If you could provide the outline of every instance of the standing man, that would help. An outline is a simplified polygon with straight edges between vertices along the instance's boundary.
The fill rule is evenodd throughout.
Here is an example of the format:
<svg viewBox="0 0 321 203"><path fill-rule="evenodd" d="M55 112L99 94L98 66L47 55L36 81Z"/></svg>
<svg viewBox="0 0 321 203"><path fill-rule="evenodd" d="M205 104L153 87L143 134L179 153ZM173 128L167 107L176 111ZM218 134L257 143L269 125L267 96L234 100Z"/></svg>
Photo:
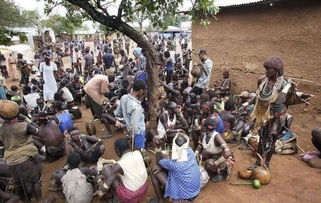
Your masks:
<svg viewBox="0 0 321 203"><path fill-rule="evenodd" d="M203 93L203 89L209 88L209 85L211 76L211 72L213 67L213 63L212 60L209 59L207 55L206 50L200 50L198 55L201 61L201 64L202 72L200 76L197 80L192 91L192 93L194 93L197 95L199 95Z"/></svg>
<svg viewBox="0 0 321 203"><path fill-rule="evenodd" d="M9 54L8 62L9 64L9 71L11 78L12 76L12 81L16 81L18 80L17 77L17 70L15 65L16 65L15 61L12 55L13 54Z"/></svg>
<svg viewBox="0 0 321 203"><path fill-rule="evenodd" d="M104 70L109 69L114 66L116 67L116 64L115 59L112 53L112 52L107 51L110 49L105 49L105 53L102 58L103 58L104 68Z"/></svg>
<svg viewBox="0 0 321 203"><path fill-rule="evenodd" d="M143 149L145 146L145 130L146 132L145 121L144 110L141 104L141 99L145 96L146 84L143 80L136 80L133 85L133 89L131 93L123 96L120 101L120 105L117 108L115 113L116 117L120 117L124 118L127 129L129 135L134 136L134 145L135 149Z"/></svg>
<svg viewBox="0 0 321 203"><path fill-rule="evenodd" d="M93 66L94 62L94 58L92 54L90 53L90 49L88 46L85 50L84 60L85 62L84 70L87 71L89 71Z"/></svg>
<svg viewBox="0 0 321 203"><path fill-rule="evenodd" d="M104 106L107 102L107 98L105 96L105 95L109 90L108 86L109 84L108 76L98 74L96 75L90 79L84 87L84 89L87 94L87 100L89 104L92 114L96 119L101 119L103 111L103 104ZM111 135L107 134L100 137L104 139L111 137Z"/></svg>
<svg viewBox="0 0 321 203"><path fill-rule="evenodd" d="M41 198L41 184L40 180L42 167L38 157L38 150L33 143L32 134L38 134L38 129L24 121L19 120L19 105L13 101L3 100L0 103L0 117L5 121L0 128L0 140L2 148L4 148L4 159L9 167L14 179L16 191L23 202L30 202L34 196L39 201Z"/></svg>
<svg viewBox="0 0 321 203"><path fill-rule="evenodd" d="M23 59L23 55L20 53L16 56L18 57L17 66L21 73L20 86L23 84L26 86L27 86L29 82L30 70L26 61L26 60Z"/></svg>
<svg viewBox="0 0 321 203"><path fill-rule="evenodd" d="M6 59L4 55L0 52L0 69L3 77L7 78L9 77L6 66Z"/></svg>
<svg viewBox="0 0 321 203"><path fill-rule="evenodd" d="M58 71L56 64L50 62L50 58L47 56L45 56L45 61L40 64L40 69L39 69L41 73L41 77L44 82L43 89L43 96L45 101L53 101L54 99L54 95L57 91L57 83L55 77L55 75L57 79L57 69Z"/></svg>

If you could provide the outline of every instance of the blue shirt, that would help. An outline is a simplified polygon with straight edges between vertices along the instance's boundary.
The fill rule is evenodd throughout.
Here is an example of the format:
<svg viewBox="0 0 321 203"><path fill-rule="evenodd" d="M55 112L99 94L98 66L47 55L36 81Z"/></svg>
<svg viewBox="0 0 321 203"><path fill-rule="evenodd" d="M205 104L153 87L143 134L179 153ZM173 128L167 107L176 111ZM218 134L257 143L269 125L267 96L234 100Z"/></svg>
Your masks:
<svg viewBox="0 0 321 203"><path fill-rule="evenodd" d="M112 67L113 66L113 62L114 56L111 54L104 54L102 58L105 66L108 67Z"/></svg>
<svg viewBox="0 0 321 203"><path fill-rule="evenodd" d="M140 72L139 72L135 79L136 80L141 80L145 81L146 85L147 83L148 79L147 81L148 74L143 71L142 71Z"/></svg>
<svg viewBox="0 0 321 203"><path fill-rule="evenodd" d="M170 60L166 65L166 71L169 71L174 69L173 66L173 61L171 58Z"/></svg>
<svg viewBox="0 0 321 203"><path fill-rule="evenodd" d="M165 196L170 198L176 200L188 199L196 197L199 193L201 188L201 178L200 169L197 163L194 153L190 147L187 148L188 156L188 160L183 162L178 162L174 160L170 159L163 159L158 162L164 169L168 170L168 179L165 192Z"/></svg>
<svg viewBox="0 0 321 203"><path fill-rule="evenodd" d="M59 123L59 128L62 133L67 130L71 127L73 127L73 121L68 111L67 110L62 114L56 114L57 119L58 117Z"/></svg>
<svg viewBox="0 0 321 203"><path fill-rule="evenodd" d="M141 102L135 98L135 97L130 94L125 94L127 95L122 96L120 102L120 103L117 107L115 114L118 117L123 117L128 131L132 134L133 130L135 135L145 133L146 128L145 127L145 119L144 110L141 105Z"/></svg>
<svg viewBox="0 0 321 203"><path fill-rule="evenodd" d="M223 134L224 132L224 123L222 119L219 115L216 115L218 120L218 125L216 129L215 129L218 133Z"/></svg>

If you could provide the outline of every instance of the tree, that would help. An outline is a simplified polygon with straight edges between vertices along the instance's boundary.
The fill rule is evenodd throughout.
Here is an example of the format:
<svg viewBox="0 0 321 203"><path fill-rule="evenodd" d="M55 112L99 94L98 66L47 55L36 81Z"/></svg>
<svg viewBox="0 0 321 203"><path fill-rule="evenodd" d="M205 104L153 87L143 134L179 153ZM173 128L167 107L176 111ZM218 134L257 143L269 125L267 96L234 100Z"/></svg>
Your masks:
<svg viewBox="0 0 321 203"><path fill-rule="evenodd" d="M51 6L61 5L65 6L70 14L77 14L82 11L88 18L88 15L95 21L120 32L126 35L136 42L138 46L144 49L145 51L147 63L148 85L149 113L149 120L151 121L152 127L156 127L156 122L158 106L158 98L159 94L157 84L158 86L158 77L156 69L156 53L153 46L147 41L141 33L137 31L126 22L132 22L135 16L139 12L141 12L148 16L149 21L153 27L159 27L163 28L167 26L162 21L162 16L174 16L181 13L192 16L192 19L199 19L203 22L209 22L207 19L214 16L218 12L218 8L214 4L213 0L191 0L192 7L186 11L182 11L177 8L183 5L184 0L81 0L47 0L48 9ZM113 11L116 6L117 10L117 14L113 14ZM77 8L72 7L77 5Z"/></svg>
<svg viewBox="0 0 321 203"><path fill-rule="evenodd" d="M168 26L173 26L180 27L181 22L188 21L190 20L190 16L181 14L182 15L172 16L164 16L163 20L165 25Z"/></svg>
<svg viewBox="0 0 321 203"><path fill-rule="evenodd" d="M0 0L0 44L9 45L11 40L11 36L17 35L20 37L20 41L22 41L22 42L26 40L26 36L22 33L12 31L10 28L21 27L31 27L35 25L39 22L39 14L35 11L26 11L22 10L22 12L12 1L4 0Z"/></svg>
<svg viewBox="0 0 321 203"><path fill-rule="evenodd" d="M61 35L62 33L66 33L72 36L76 29L80 28L82 25L82 19L81 17L75 18L69 18L56 14L51 16L46 20L42 21L42 23L41 23L43 27L48 27L52 29L57 35Z"/></svg>

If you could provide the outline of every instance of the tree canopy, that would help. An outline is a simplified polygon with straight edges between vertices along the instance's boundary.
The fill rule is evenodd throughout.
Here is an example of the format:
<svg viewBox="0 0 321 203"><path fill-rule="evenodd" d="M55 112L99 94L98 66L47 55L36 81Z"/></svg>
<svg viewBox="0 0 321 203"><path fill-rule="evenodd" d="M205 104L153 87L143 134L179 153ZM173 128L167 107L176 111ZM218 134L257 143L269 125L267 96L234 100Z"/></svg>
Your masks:
<svg viewBox="0 0 321 203"><path fill-rule="evenodd" d="M37 25L39 22L39 16L38 12L34 10L35 11L20 10L16 4L9 0L1 0L0 3L0 44L8 45L11 42L10 37L17 35L19 36L21 41L27 40L26 39L26 38L22 33L18 33L11 30L10 29L10 28L21 27L31 27Z"/></svg>
<svg viewBox="0 0 321 203"><path fill-rule="evenodd" d="M66 33L72 35L74 32L76 30L82 26L82 19L80 16L76 17L69 18L62 16L58 14L56 14L51 16L47 19L42 21L41 23L43 27L48 27L52 29L56 34L61 35L62 33Z"/></svg>

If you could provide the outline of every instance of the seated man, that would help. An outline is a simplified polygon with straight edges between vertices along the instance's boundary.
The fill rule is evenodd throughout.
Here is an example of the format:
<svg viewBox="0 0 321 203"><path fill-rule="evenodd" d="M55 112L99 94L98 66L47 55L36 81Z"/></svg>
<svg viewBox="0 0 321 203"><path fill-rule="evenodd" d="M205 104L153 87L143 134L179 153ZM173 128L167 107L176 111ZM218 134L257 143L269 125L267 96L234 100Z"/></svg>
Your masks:
<svg viewBox="0 0 321 203"><path fill-rule="evenodd" d="M233 154L226 143L223 137L219 133L215 131L217 121L212 118L207 118L203 126L205 130L205 134L195 153L196 155L201 154L203 159L205 162L205 169L208 173L213 175L211 180L214 182L218 182L224 179L224 180L228 178L234 165L234 158Z"/></svg>
<svg viewBox="0 0 321 203"><path fill-rule="evenodd" d="M69 168L65 174L60 180L62 184L63 192L65 196L66 202L75 203L77 202L82 203L89 203L92 201L93 195L93 188L92 184L88 183L86 175L79 169L80 161L81 163L81 158L78 153L71 153L68 157L67 161Z"/></svg>
<svg viewBox="0 0 321 203"><path fill-rule="evenodd" d="M63 103L60 101L54 101L51 107L52 112L56 115L50 117L54 120L55 120L58 125L61 132L62 133L63 133L70 128L73 127L73 121L71 116L68 111L63 109Z"/></svg>
<svg viewBox="0 0 321 203"><path fill-rule="evenodd" d="M39 97L40 99L40 95L37 93L33 93L31 92L31 88L29 86L25 86L23 89L23 95L24 93L23 99L25 103L26 103L29 108L33 109L37 107L37 102L36 102Z"/></svg>
<svg viewBox="0 0 321 203"><path fill-rule="evenodd" d="M117 139L114 144L114 148L117 155L121 159L111 166L106 164L103 169L104 179L103 186L105 190L112 188L114 189L121 202L139 202L146 194L148 187L147 177L148 178L146 167L144 163L143 157L140 151L131 151L130 146L127 140L123 138ZM98 184L99 182L102 180L98 180Z"/></svg>
<svg viewBox="0 0 321 203"><path fill-rule="evenodd" d="M41 97L36 100L37 104L37 105L31 112L31 113L33 117L37 117L37 115L41 112L49 113L50 111L50 110L49 106L45 103L43 98Z"/></svg>
<svg viewBox="0 0 321 203"><path fill-rule="evenodd" d="M152 181L157 197L157 202L164 202L164 197L167 197L173 200L173 202L192 202L198 195L200 191L201 187L201 178L200 169L197 163L194 152L192 150L189 146L189 138L186 134L179 133L174 139L173 143L172 154L171 158L166 157L166 154L157 151L156 158L156 163L153 168L151 177ZM164 195L161 188L165 189L165 193Z"/></svg>
<svg viewBox="0 0 321 203"><path fill-rule="evenodd" d="M68 155L73 151L79 154L81 158L82 161L88 164L91 163L96 163L98 160L103 154L105 150L103 143L100 139L95 136L89 136L81 134L80 134L79 130L75 127L70 127L68 131L64 133L65 139L65 144L66 154Z"/></svg>
<svg viewBox="0 0 321 203"><path fill-rule="evenodd" d="M116 109L122 96L123 96L128 93L126 89L122 88L123 89L117 90L117 94L116 94L113 92L109 92L112 96L110 99L107 95L107 98L109 98L109 102L105 105L103 112L101 121L104 123L108 132L107 137L112 137L112 132L111 125L115 125L116 127L123 128L125 127L124 123L121 122L124 122L116 118L114 112Z"/></svg>
<svg viewBox="0 0 321 203"><path fill-rule="evenodd" d="M33 136L33 139L34 143L37 147L39 149L44 153L46 154L46 158L50 161L53 161L58 159L63 156L65 151L64 146L64 137L55 121L48 118L48 114L44 112L40 112L38 115L38 118L39 132L37 136Z"/></svg>
<svg viewBox="0 0 321 203"><path fill-rule="evenodd" d="M188 130L188 124L184 117L183 116L179 106L174 102L169 102L166 106L164 111L161 114L158 121L158 128L157 126L158 134L155 140L157 143L161 140L171 143L176 133L180 131ZM178 126L177 123L177 119L179 119L182 125L183 126Z"/></svg>

